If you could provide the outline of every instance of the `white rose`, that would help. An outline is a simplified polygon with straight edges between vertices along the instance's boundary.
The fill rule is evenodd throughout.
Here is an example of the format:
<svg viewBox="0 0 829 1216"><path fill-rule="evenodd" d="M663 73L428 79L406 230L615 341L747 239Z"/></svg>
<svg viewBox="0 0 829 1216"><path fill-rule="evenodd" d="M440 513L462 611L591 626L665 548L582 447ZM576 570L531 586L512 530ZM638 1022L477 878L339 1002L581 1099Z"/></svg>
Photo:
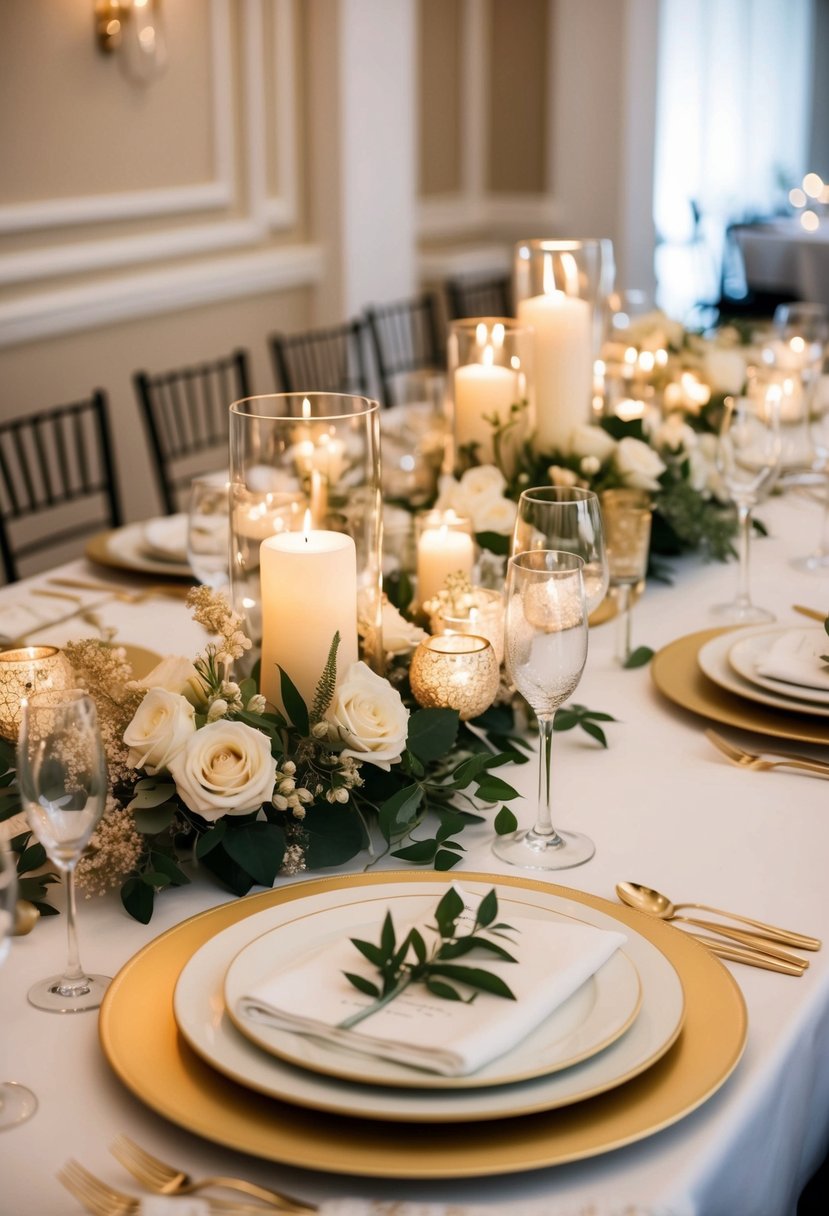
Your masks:
<svg viewBox="0 0 829 1216"><path fill-rule="evenodd" d="M203 703L205 690L203 683L191 661L181 656L170 655L163 658L143 679L130 681L130 687L147 690L159 688L184 696L193 704L197 706Z"/></svg>
<svg viewBox="0 0 829 1216"><path fill-rule="evenodd" d="M377 675L361 660L349 666L344 678L337 688L326 718L336 737L346 745L341 754L369 762L389 771L391 763L399 761L406 744L409 712L404 706L399 693L383 678Z"/></svg>
<svg viewBox="0 0 829 1216"><path fill-rule="evenodd" d="M483 504L476 514L475 521L475 531L480 532L493 532L505 535L511 535L514 525L517 512L517 504L509 499L501 497L487 504Z"/></svg>
<svg viewBox="0 0 829 1216"><path fill-rule="evenodd" d="M474 531L486 530L480 522L481 515L495 502L502 498L506 483L502 473L494 465L482 465L466 470L459 482L449 476L440 477L438 498L435 505L438 510L454 510L459 516L471 518Z"/></svg>
<svg viewBox="0 0 829 1216"><path fill-rule="evenodd" d="M403 655L411 653L427 635L424 630L405 619L395 606L385 599L382 606L382 624L383 650L390 655Z"/></svg>
<svg viewBox="0 0 829 1216"><path fill-rule="evenodd" d="M242 723L219 720L196 731L168 767L180 796L189 809L209 822L214 822L226 814L236 815L250 813L271 800L275 781L276 766L267 737L261 732Z"/></svg>
<svg viewBox="0 0 829 1216"><path fill-rule="evenodd" d="M631 437L625 437L618 444L615 455L616 468L624 483L630 487L654 491L659 489L658 477L665 471L666 466L659 456L648 444Z"/></svg>
<svg viewBox="0 0 829 1216"><path fill-rule="evenodd" d="M674 451L681 449L686 452L690 452L697 446L697 434L684 420L681 414L673 413L653 432L653 442L656 447L665 447Z"/></svg>
<svg viewBox="0 0 829 1216"><path fill-rule="evenodd" d="M616 440L601 427L595 425L583 424L573 429L571 436L571 453L578 457L595 457L599 462L603 463L610 458L617 445Z"/></svg>
<svg viewBox="0 0 829 1216"><path fill-rule="evenodd" d="M495 498L501 497L506 489L506 481L500 470L495 465L481 465L469 469L463 473L460 482L461 489L468 500L474 502L488 502Z"/></svg>
<svg viewBox="0 0 829 1216"><path fill-rule="evenodd" d="M123 740L130 749L128 762L131 767L144 769L153 776L159 769L166 768L196 730L194 707L182 696L159 687L148 691L124 733Z"/></svg>
<svg viewBox="0 0 829 1216"><path fill-rule="evenodd" d="M698 445L690 454L689 460L690 470L689 482L694 490L706 497L712 497L723 503L728 502L730 497L717 464L718 437L712 434L704 434L699 437Z"/></svg>

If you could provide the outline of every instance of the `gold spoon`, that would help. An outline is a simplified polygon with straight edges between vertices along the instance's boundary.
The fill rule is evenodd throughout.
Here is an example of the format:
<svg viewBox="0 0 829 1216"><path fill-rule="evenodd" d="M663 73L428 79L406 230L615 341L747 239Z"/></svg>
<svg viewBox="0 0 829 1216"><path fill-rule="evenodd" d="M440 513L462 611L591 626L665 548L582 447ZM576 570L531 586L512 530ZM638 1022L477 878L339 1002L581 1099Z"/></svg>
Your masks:
<svg viewBox="0 0 829 1216"><path fill-rule="evenodd" d="M676 918L680 909L698 909L734 919L751 926L756 930L756 935L783 944L809 950L818 950L822 946L819 939L776 927L754 919L725 911L711 906L690 902L674 904L666 896L651 888L632 882L623 882L616 885L617 896L626 904L650 915L667 920ZM719 932L723 927L717 926Z"/></svg>

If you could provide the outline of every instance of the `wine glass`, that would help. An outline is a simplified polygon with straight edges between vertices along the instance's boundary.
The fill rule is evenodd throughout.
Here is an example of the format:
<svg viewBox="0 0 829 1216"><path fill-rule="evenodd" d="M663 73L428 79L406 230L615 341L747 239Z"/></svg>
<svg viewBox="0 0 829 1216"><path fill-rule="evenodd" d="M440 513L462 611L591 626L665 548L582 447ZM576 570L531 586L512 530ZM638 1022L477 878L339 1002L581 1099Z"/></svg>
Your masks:
<svg viewBox="0 0 829 1216"><path fill-rule="evenodd" d="M188 507L187 556L193 575L199 582L216 590L226 587L229 582L230 539L229 504L229 484L225 481L218 482L215 478L206 477L192 479Z"/></svg>
<svg viewBox="0 0 829 1216"><path fill-rule="evenodd" d="M611 590L617 603L617 658L624 666L631 654L631 619L633 603L633 590L645 577L647 569L652 517L652 503L647 491L623 488L603 492L601 498Z"/></svg>
<svg viewBox="0 0 829 1216"><path fill-rule="evenodd" d="M780 419L791 378L767 368L750 368L746 397L726 398L718 446L717 462L726 488L737 509L739 529L739 577L736 599L726 604L716 606L711 610L726 621L738 624L760 623L775 620L774 614L752 603L749 587L749 562L752 508L768 495L778 476L781 464L781 444Z"/></svg>
<svg viewBox="0 0 829 1216"><path fill-rule="evenodd" d="M3 840L0 838L0 964L5 959L9 946L8 940L14 929L17 889L15 859ZM28 1120L37 1108L37 1099L31 1091L17 1082L5 1081L0 1083L0 1132Z"/></svg>
<svg viewBox="0 0 829 1216"><path fill-rule="evenodd" d="M508 563L505 641L505 664L511 680L537 715L539 731L539 775L537 820L532 828L495 839L494 854L511 864L545 870L570 868L586 862L596 850L592 841L582 834L555 830L551 820L551 753L556 709L571 695L579 683L587 656L587 617L582 558L568 552L535 549L513 556Z"/></svg>
<svg viewBox="0 0 829 1216"><path fill-rule="evenodd" d="M534 549L570 552L582 558L584 565L583 577L588 614L594 611L603 600L608 589L609 575L599 497L593 491L576 487L545 486L524 490L520 495L511 548L512 555Z"/></svg>
<svg viewBox="0 0 829 1216"><path fill-rule="evenodd" d="M66 878L67 962L64 973L36 983L27 994L30 1004L53 1012L75 1012L99 1007L110 978L87 973L82 968L78 951L76 927L75 867L103 812L107 795L107 773L94 699L80 689L36 693L25 705L18 749L18 778L22 801L31 827L49 857Z"/></svg>

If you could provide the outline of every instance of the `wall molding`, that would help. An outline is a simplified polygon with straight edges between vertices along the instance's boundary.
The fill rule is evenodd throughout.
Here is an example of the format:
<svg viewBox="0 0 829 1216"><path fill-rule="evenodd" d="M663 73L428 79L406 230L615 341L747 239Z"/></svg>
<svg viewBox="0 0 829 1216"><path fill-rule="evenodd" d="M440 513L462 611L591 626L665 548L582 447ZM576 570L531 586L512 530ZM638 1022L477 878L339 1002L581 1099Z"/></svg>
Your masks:
<svg viewBox="0 0 829 1216"><path fill-rule="evenodd" d="M255 250L239 255L205 260L184 266L102 280L80 286L39 293L0 305L0 348L21 344L142 317L167 313L190 307L202 307L225 300L312 285L323 280L325 269L325 258L322 246L311 243L274 249Z"/></svg>
<svg viewBox="0 0 829 1216"><path fill-rule="evenodd" d="M235 196L233 178L234 153L232 83L229 0L210 0L210 27L214 178L210 181L181 186L34 201L21 204L0 205L0 233L13 233L110 221L125 220L224 208L231 206Z"/></svg>
<svg viewBox="0 0 829 1216"><path fill-rule="evenodd" d="M417 229L419 238L423 240L454 238L479 234L485 229L509 232L520 226L538 228L540 232L547 231L562 221L561 207L552 194L468 194L459 192L420 200L417 212Z"/></svg>

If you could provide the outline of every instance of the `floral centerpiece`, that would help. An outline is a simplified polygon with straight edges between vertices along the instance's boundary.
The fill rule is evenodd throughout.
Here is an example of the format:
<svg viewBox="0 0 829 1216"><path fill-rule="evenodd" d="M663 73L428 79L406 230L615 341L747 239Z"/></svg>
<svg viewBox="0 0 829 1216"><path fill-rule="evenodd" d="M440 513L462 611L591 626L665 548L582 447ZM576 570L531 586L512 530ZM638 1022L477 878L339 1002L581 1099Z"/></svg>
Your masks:
<svg viewBox="0 0 829 1216"><path fill-rule="evenodd" d="M168 655L144 679L135 679L122 649L95 638L65 647L78 682L96 699L111 784L104 814L77 871L79 885L94 894L119 885L125 909L141 922L149 922L157 892L190 883L193 860L238 895L257 885L271 886L278 875L343 864L363 852L371 864L386 854L446 871L459 862L464 846L456 839L467 825L483 820L482 804L498 806L518 794L492 771L508 762L523 762L526 743L514 736L511 706L499 704L468 726L453 709L418 709L407 687L407 657L423 634L386 603L384 611L391 677L381 677L359 660L338 677L336 635L311 705L305 705L286 671L280 671L284 714L269 709L251 677L237 683L230 672L251 644L223 596L199 586L187 596L195 617L215 638L195 661ZM47 858L26 831L12 841L19 856L20 894L46 914L55 911L46 898L54 875L37 873ZM0 747L0 820L21 810L14 782L14 751L7 742Z"/></svg>

